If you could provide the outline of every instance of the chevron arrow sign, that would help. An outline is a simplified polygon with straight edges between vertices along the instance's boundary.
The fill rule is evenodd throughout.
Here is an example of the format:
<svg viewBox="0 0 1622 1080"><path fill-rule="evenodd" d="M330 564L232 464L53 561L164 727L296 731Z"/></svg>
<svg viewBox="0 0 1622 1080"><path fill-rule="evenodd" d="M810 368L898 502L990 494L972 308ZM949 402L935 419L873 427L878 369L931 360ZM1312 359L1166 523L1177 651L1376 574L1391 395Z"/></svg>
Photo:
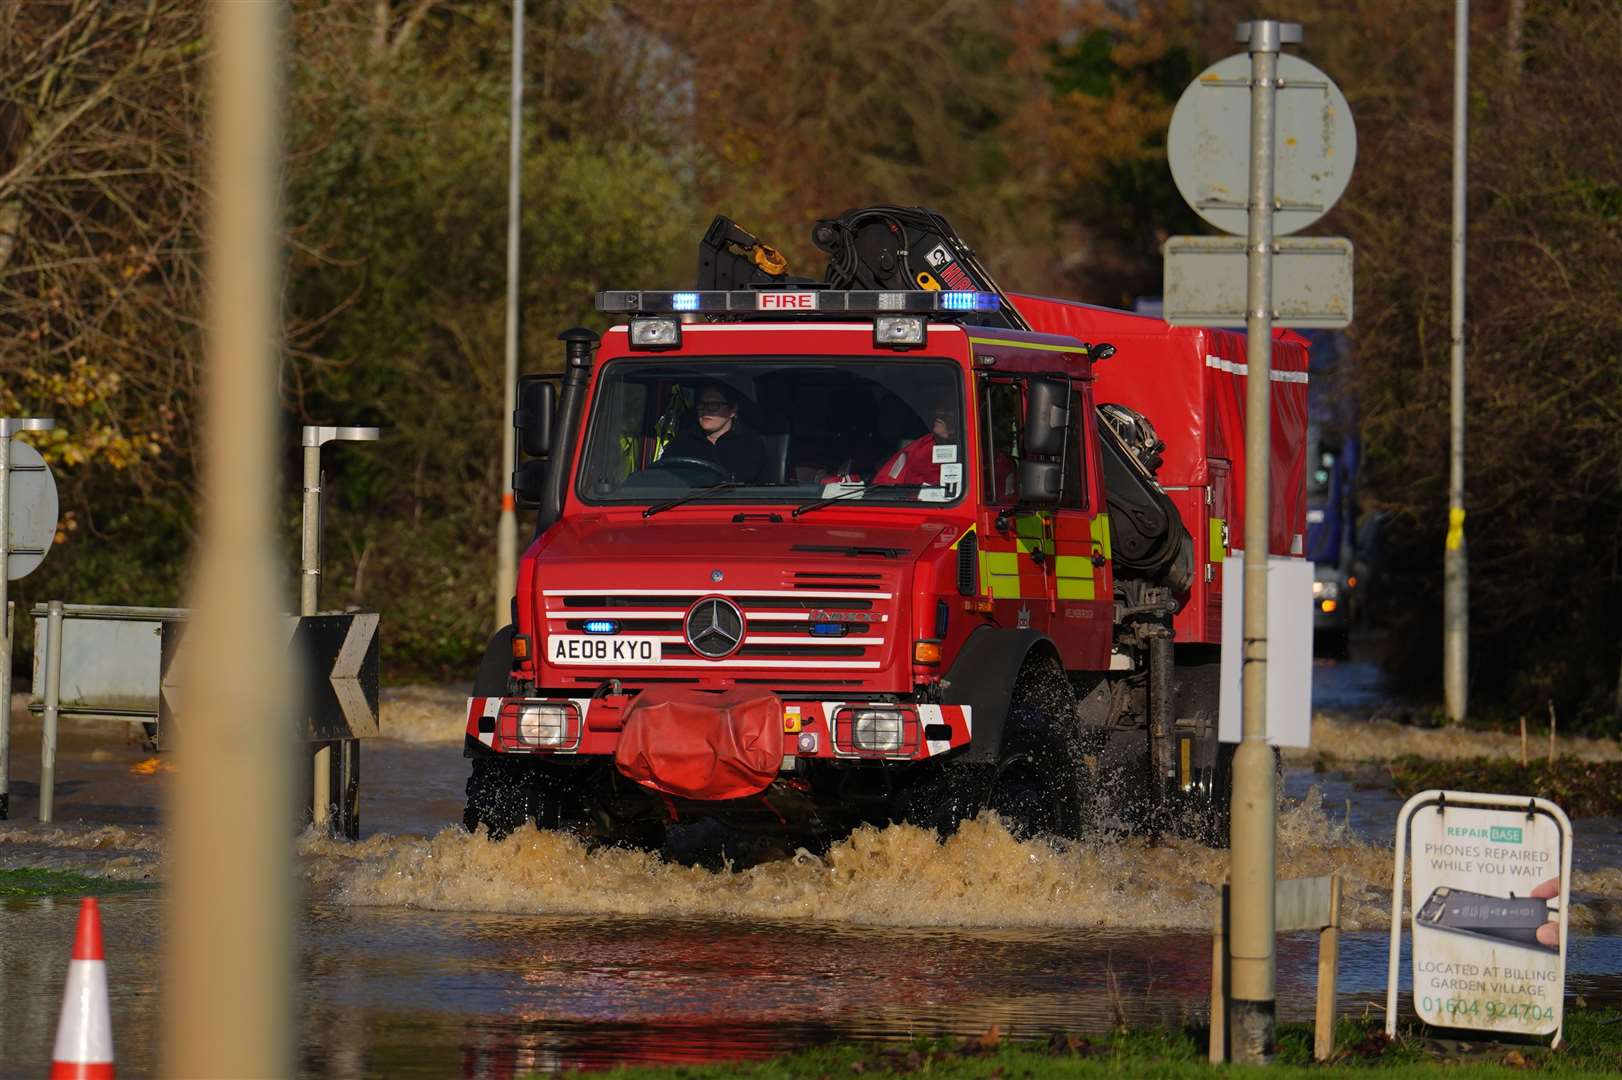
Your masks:
<svg viewBox="0 0 1622 1080"><path fill-rule="evenodd" d="M379 614L372 611L285 617L288 646L296 660L302 684L302 714L295 728L300 742L370 738L380 735L378 703ZM183 643L184 623L166 623L163 630L160 717L160 740L172 721L180 691L186 680L187 652Z"/></svg>

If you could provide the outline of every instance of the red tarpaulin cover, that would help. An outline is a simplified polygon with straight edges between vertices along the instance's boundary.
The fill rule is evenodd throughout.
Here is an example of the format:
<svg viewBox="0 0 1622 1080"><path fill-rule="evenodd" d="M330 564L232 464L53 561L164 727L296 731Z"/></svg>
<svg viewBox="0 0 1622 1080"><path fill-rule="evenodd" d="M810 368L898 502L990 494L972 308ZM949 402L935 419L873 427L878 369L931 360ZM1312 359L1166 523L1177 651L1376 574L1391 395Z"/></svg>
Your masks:
<svg viewBox="0 0 1622 1080"><path fill-rule="evenodd" d="M639 695L627 711L614 762L621 773L645 787L674 796L698 800L735 799L760 793L776 778L782 765L784 738L781 700L770 692L756 689L738 689L720 695L689 690L649 690Z"/></svg>

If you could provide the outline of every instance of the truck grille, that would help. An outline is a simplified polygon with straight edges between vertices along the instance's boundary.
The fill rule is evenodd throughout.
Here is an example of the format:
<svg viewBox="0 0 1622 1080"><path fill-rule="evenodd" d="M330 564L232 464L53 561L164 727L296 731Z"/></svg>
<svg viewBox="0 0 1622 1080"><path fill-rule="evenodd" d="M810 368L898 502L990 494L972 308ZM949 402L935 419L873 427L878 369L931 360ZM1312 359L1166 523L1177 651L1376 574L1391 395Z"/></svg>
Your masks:
<svg viewBox="0 0 1622 1080"><path fill-rule="evenodd" d="M661 643L658 665L627 665L614 675L635 681L641 674L679 676L718 674L771 678L773 682L855 677L882 669L896 618L896 595L888 574L797 571L784 573L782 588L703 591L641 589L624 591L542 590L547 634L581 633L592 620L613 620L617 639L652 637ZM747 623L741 644L733 654L713 661L694 651L684 632L685 615L699 599L724 595L740 608ZM564 675L587 675L579 667L569 666ZM811 632L819 624L825 632Z"/></svg>

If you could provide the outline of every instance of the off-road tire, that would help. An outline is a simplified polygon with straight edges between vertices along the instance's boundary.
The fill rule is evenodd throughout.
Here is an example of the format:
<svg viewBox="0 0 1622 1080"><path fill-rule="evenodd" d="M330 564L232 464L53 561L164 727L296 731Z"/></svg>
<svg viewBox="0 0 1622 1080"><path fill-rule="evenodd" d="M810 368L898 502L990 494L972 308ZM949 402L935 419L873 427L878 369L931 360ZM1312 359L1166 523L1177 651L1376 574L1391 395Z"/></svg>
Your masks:
<svg viewBox="0 0 1622 1080"><path fill-rule="evenodd" d="M483 823L491 840L503 839L524 824L531 814L529 788L523 767L500 756L473 758L471 773L466 785L466 801L463 819L467 831L474 832ZM512 659L511 642L515 629L508 624L492 636L482 657L473 685L473 697L504 696L507 692Z"/></svg>
<svg viewBox="0 0 1622 1080"><path fill-rule="evenodd" d="M984 800L985 808L996 812L1013 834L1022 839L1043 835L1075 839L1090 831L1091 774L1085 760L1074 691L1063 669L1051 659L1036 659L1027 664L1015 686L999 758Z"/></svg>
<svg viewBox="0 0 1622 1080"><path fill-rule="evenodd" d="M1194 774L1191 789L1178 795L1171 823L1175 834L1219 849L1227 847L1231 798L1231 761L1236 746L1219 742L1220 682L1220 655L1213 649L1194 647L1179 650L1175 672L1174 739L1192 739L1191 762Z"/></svg>
<svg viewBox="0 0 1622 1080"><path fill-rule="evenodd" d="M472 833L483 823L491 840L501 840L525 824L531 817L531 797L525 767L496 758L477 758L472 763L472 771L466 786L467 801L464 812L464 825Z"/></svg>

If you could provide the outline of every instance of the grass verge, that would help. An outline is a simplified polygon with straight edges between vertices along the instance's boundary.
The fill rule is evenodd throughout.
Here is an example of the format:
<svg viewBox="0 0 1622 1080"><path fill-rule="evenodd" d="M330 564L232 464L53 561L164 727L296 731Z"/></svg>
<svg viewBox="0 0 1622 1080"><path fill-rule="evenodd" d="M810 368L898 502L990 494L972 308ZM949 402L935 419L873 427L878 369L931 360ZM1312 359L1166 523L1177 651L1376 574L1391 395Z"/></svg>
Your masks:
<svg viewBox="0 0 1622 1080"><path fill-rule="evenodd" d="M1456 760L1433 760L1409 755L1391 762L1389 768L1397 794L1405 798L1426 789L1439 789L1537 795L1557 803L1570 817L1622 816L1622 762L1595 762L1560 756L1551 764L1545 759L1535 759L1523 766L1515 759L1482 757Z"/></svg>
<svg viewBox="0 0 1622 1080"><path fill-rule="evenodd" d="M1622 1069L1622 1012L1567 1009L1565 1046L1555 1052L1538 1045L1426 1040L1409 1033L1387 1041L1380 1018L1344 1019L1337 1025L1337 1055L1324 1065L1312 1062L1312 1031L1309 1025L1280 1025L1277 1063L1266 1070L1208 1064L1204 1029L1136 1030L1091 1038L1054 1034L1045 1044L1005 1040L997 1028L959 1044L923 1041L910 1047L888 1048L841 1043L812 1048L761 1062L620 1068L605 1075L626 1080L833 1080L927 1076L934 1080L1036 1080L1108 1076L1211 1077L1238 1073L1274 1077L1318 1077L1330 1069L1370 1070L1389 1077L1522 1077L1528 1072L1564 1077L1615 1077Z"/></svg>
<svg viewBox="0 0 1622 1080"><path fill-rule="evenodd" d="M0 869L0 898L64 897L94 895L98 896L147 891L157 887L155 883L140 881L123 881L91 877L69 872L40 869Z"/></svg>

